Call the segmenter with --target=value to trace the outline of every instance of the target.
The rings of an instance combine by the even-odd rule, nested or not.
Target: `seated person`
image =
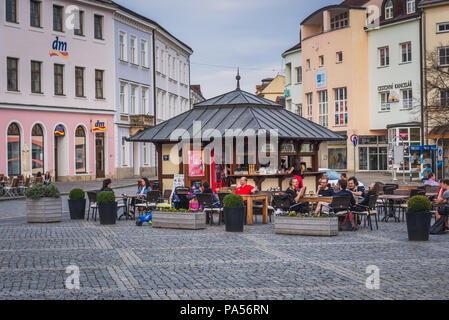
[[[368,191],[362,201],[357,204],[353,210],[356,212],[361,212],[366,211],[369,204],[369,200],[371,196],[373,196],[377,195],[378,186],[376,186],[376,183],[372,183],[370,186]]]
[[[101,187],[100,192],[106,191],[109,192],[113,192],[112,185],[112,180],[110,178],[106,178],[108,179],[103,180],[102,189]]]
[[[140,178],[138,182],[138,189],[136,193],[135,197],[133,197],[131,201],[131,205],[134,209],[135,204],[138,203],[144,203],[146,200],[147,192],[152,191],[149,180],[146,178]],[[139,207],[139,211],[143,211],[145,208],[143,207]]]
[[[424,185],[439,186],[441,185],[435,180],[436,178],[435,179],[435,175],[434,173],[430,173],[428,176],[428,178],[425,182]]]
[[[356,203],[353,192],[347,190],[347,181],[343,179],[341,179],[338,181],[338,185],[339,191],[334,194],[334,197],[343,197],[341,196],[349,197],[350,199],[350,208],[354,208],[356,204]]]
[[[201,193],[204,194],[212,194],[214,203],[212,204],[213,208],[219,208],[220,206],[220,201],[213,191],[210,187],[209,183],[208,182],[204,182],[204,183],[200,188]]]
[[[359,186],[359,184],[356,178],[354,177],[352,177],[348,179],[348,189],[355,197],[364,198],[365,196],[365,188],[361,186]]]
[[[44,176],[44,179],[43,184],[46,185],[50,185],[51,183],[52,178],[50,173],[51,172],[47,171]]]
[[[331,187],[330,189],[328,182],[328,178],[326,177],[327,178],[322,178],[319,185],[317,190],[317,194],[318,196],[327,197],[331,197],[334,195],[334,191]],[[321,212],[325,213],[329,213],[329,208],[330,204],[325,202],[319,202],[316,207],[315,214],[320,215]]]
[[[285,193],[288,197],[290,199],[290,203],[291,207],[290,210],[300,212],[307,212],[307,203],[299,202],[299,198],[300,200],[305,194],[307,187],[302,187],[299,191],[297,190],[298,180],[295,178],[291,178],[289,181],[289,187],[286,191]]]
[[[442,187],[439,192],[438,197],[435,201],[435,204],[440,205],[444,205],[446,206],[441,206],[436,210],[435,215],[435,216],[438,221],[441,217],[445,219],[445,228],[448,229],[448,223],[449,207],[447,206],[449,199],[449,180],[445,179],[442,183]]]
[[[252,186],[247,183],[247,178],[245,177],[241,177],[240,182],[240,187],[238,187],[234,193],[236,194],[243,195],[249,195],[258,191],[257,188]]]

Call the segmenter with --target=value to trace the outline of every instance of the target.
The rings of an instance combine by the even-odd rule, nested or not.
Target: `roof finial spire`
[[[235,90],[240,90],[240,80],[241,78],[239,74],[239,67],[238,69],[236,78],[237,82],[237,89]]]

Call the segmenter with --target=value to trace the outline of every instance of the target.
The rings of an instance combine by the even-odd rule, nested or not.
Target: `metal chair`
[[[143,208],[146,210],[148,210],[156,207],[159,202],[161,198],[161,193],[158,191],[148,191],[146,195],[145,201],[140,203],[136,203],[136,201],[134,201],[134,216],[136,211],[135,209],[138,208]]]
[[[356,213],[364,218],[364,228],[366,225],[367,220],[369,225],[371,230],[373,230],[372,225],[371,216],[374,215],[377,229],[378,231],[378,220],[376,208],[377,200],[377,196],[375,195],[371,195],[369,199],[368,204],[367,206],[359,205],[360,207],[364,207],[365,211],[359,212]]]
[[[164,191],[163,195],[162,200],[161,202],[165,202],[166,199],[168,203],[170,203],[170,199],[172,192],[172,190],[170,189],[168,189]]]
[[[213,225],[213,213],[215,212],[220,214],[221,209],[219,208],[213,208],[214,203],[214,199],[212,194],[208,193],[204,194],[197,194],[196,196],[199,206],[203,207],[203,209],[206,214],[206,223],[210,222],[210,225]],[[220,223],[220,217],[219,219],[219,225]]]
[[[335,215],[340,216],[344,216],[348,214],[349,214],[350,210],[351,202],[351,198],[348,196],[336,196],[332,198],[332,201],[330,205],[330,212],[333,212]]]
[[[280,195],[274,195],[273,197],[271,206],[272,206],[274,210],[280,209],[280,210],[284,211],[288,211],[291,207],[291,202],[289,198],[283,197]]]
[[[5,195],[6,197],[10,197],[15,198],[19,195],[17,193],[19,181],[18,178],[13,178],[9,184],[5,185],[4,189]]]
[[[87,221],[89,220],[90,212],[91,208],[92,210],[92,216],[94,217],[94,221],[96,221],[97,214],[98,208],[97,200],[97,196],[99,192],[100,191],[96,190],[94,191],[88,191],[87,193],[89,202],[88,206],[88,210]]]

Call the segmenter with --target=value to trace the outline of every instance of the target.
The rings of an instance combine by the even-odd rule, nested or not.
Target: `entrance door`
[[[95,140],[96,150],[96,177],[99,178],[104,178],[105,176],[104,162],[105,158],[104,153],[104,133],[97,133],[96,136]]]

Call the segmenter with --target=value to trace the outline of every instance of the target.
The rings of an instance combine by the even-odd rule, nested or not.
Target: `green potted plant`
[[[62,201],[59,190],[53,184],[45,185],[41,183],[37,183],[26,190],[26,210],[27,222],[32,223],[37,223],[58,222],[62,221]]]
[[[70,216],[72,220],[80,220],[84,219],[85,213],[86,201],[85,197],[85,193],[82,189],[76,188],[71,190],[69,194],[69,198],[68,202],[69,206]]]
[[[225,230],[228,232],[243,232],[244,223],[245,217],[245,206],[243,198],[239,195],[235,194],[229,194],[224,197],[223,202],[225,225]]]
[[[117,207],[114,193],[109,191],[103,191],[98,194],[97,199],[98,208],[99,212],[100,222],[101,225],[111,225],[116,223],[117,213]]]
[[[432,207],[430,200],[424,196],[413,196],[408,202],[407,210],[406,215],[408,235],[410,241],[427,241],[429,238],[430,227],[431,221],[431,215],[430,211]]]

